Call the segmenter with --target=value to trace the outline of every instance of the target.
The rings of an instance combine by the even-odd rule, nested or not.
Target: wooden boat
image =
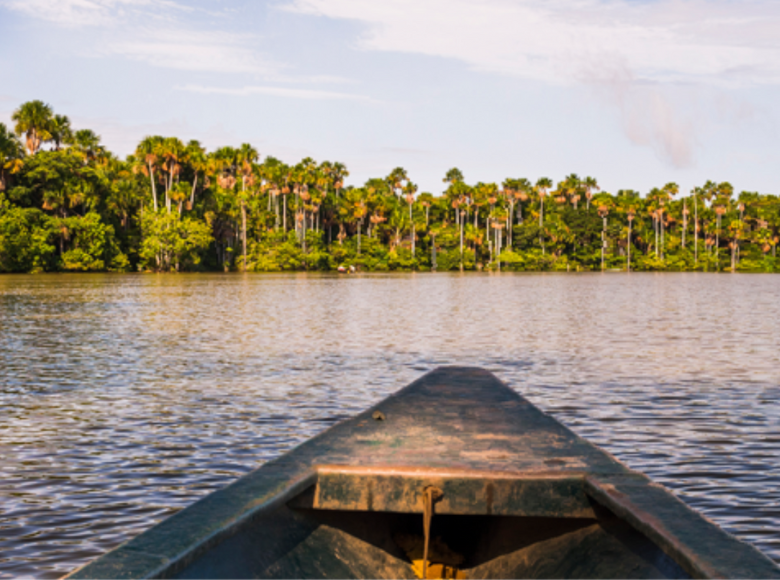
[[[338,425],[177,514],[70,575],[69,578],[519,578],[780,578],[780,569],[758,550],[732,537],[641,474],[631,470],[546,415],[486,371],[473,368],[442,368],[430,373],[365,412]]]

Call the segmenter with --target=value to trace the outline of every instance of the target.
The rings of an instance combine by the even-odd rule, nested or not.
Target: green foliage
[[[201,261],[201,253],[207,249],[213,240],[209,226],[204,221],[187,217],[183,218],[176,212],[155,214],[151,212],[145,214],[142,220],[142,226],[143,238],[140,251],[141,265],[142,269],[157,271],[177,271],[198,266]]]
[[[91,129],[72,127],[69,119],[39,100],[22,104],[13,114],[14,131],[0,125],[0,272],[68,271],[178,271],[199,269],[263,271],[332,271],[342,266],[363,271],[432,270],[434,249],[438,270],[572,271],[627,270],[644,271],[703,271],[778,272],[780,265],[776,256],[780,238],[780,197],[736,190],[731,184],[709,182],[683,196],[674,182],[652,189],[643,196],[633,190],[619,190],[616,195],[601,190],[596,179],[570,174],[556,183],[551,179],[506,178],[502,183],[467,183],[461,170],[452,167],[444,176],[441,194],[421,193],[404,168],[396,167],[385,176],[368,179],[361,187],[344,186],[348,171],[342,163],[304,159],[292,166],[270,156],[263,161],[250,144],[207,152],[196,140],[186,144],[174,136],[148,136],[125,161],[109,153]]]
[[[771,256],[762,256],[761,258],[753,259],[744,259],[740,261],[737,270],[741,272],[749,272],[758,273],[762,272],[767,273],[776,272],[780,272],[780,260]]]
[[[461,261],[460,252],[458,248],[437,252],[437,271],[452,271],[459,270]],[[465,270],[474,270],[476,265],[475,253],[471,248],[464,248],[463,257],[463,266]]]
[[[535,248],[525,252],[519,253],[508,250],[503,251],[500,256],[501,268],[510,271],[543,271],[560,270],[565,271],[570,264],[566,256],[556,259],[554,255],[542,253],[541,249]],[[496,264],[492,269],[498,269]]]
[[[52,243],[54,236],[53,220],[41,211],[33,208],[21,208],[10,205],[0,194],[0,272],[28,273],[41,272],[53,269],[54,263],[55,247]]]
[[[130,266],[128,259],[119,249],[113,227],[104,223],[97,213],[91,212],[83,216],[54,219],[54,228],[60,231],[68,240],[68,249],[60,255],[61,269],[68,271],[128,271]]]

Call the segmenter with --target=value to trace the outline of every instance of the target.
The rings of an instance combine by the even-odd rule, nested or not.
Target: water
[[[57,577],[113,547],[345,417],[359,411],[441,364],[472,364],[486,367],[575,431],[672,489],[685,501],[780,563],[780,276],[682,274],[494,275],[336,275],[0,276],[0,577]]]

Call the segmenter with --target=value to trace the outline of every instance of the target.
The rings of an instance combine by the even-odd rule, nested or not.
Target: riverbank
[[[488,269],[522,271],[596,271],[614,269],[650,270],[780,272],[776,249],[780,242],[780,196],[736,189],[731,183],[707,181],[685,193],[672,181],[641,193],[630,189],[603,192],[595,178],[569,174],[555,182],[549,178],[508,178],[500,182],[469,182],[457,167],[446,171],[440,192],[422,192],[402,166],[353,186],[345,183],[350,173],[344,163],[305,158],[291,165],[269,155],[263,161],[250,143],[208,152],[196,140],[185,144],[176,137],[149,136],[139,143],[133,155],[121,160],[100,144],[100,137],[86,128],[71,134],[68,117],[55,117],[50,106],[37,100],[21,105],[15,133],[0,123],[0,272],[107,271],[336,271],[340,266],[368,271],[452,271]],[[51,131],[55,119],[61,138]],[[26,135],[26,148],[16,135]]]

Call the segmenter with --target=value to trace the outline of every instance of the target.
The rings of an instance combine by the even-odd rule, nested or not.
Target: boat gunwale
[[[459,468],[424,467],[419,466],[394,464],[365,466],[359,466],[344,464],[319,464],[314,466],[318,475],[326,475],[337,474],[361,476],[362,475],[418,477],[423,476],[467,479],[514,480],[521,481],[571,479],[584,479],[589,474],[586,470],[554,470],[548,469],[498,470],[494,471],[481,469]],[[646,477],[634,472],[629,475]]]
[[[166,561],[138,578],[163,578],[174,575],[186,567],[210,549],[242,530],[243,527],[279,508],[317,483],[317,470],[311,470],[303,476],[291,481],[285,489],[261,502],[252,508],[243,512],[234,519],[204,537],[198,543],[192,544],[178,554],[170,558],[135,548],[127,545],[140,536],[132,538],[95,560],[86,563],[62,578],[64,580],[76,577],[83,570],[102,559],[121,550],[129,551]],[[196,502],[186,510],[195,506],[200,502]],[[146,533],[158,526],[152,526]]]

